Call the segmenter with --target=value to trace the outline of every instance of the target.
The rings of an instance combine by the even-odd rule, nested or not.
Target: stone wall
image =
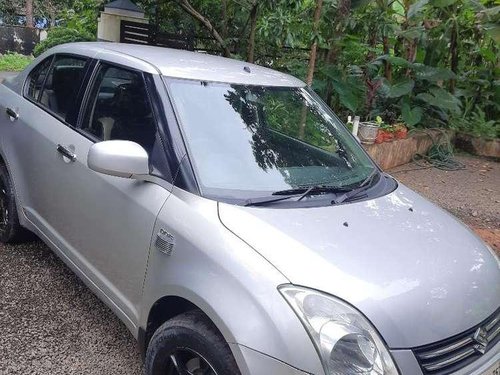
[[[32,54],[34,47],[40,40],[40,30],[21,26],[0,26],[0,54],[4,54],[8,52],[16,52],[24,55],[28,55]]]
[[[486,139],[472,136],[468,134],[462,133],[458,133],[456,137],[455,144],[457,147],[472,154],[486,157],[495,158],[500,158],[500,139]]]
[[[438,130],[427,130],[424,132],[418,132],[412,133],[405,139],[395,140],[391,142],[385,142],[380,144],[364,145],[365,148],[370,155],[377,163],[384,170],[388,169],[411,162],[416,154],[420,154],[425,155],[434,142],[438,142],[443,140],[447,137],[454,139],[454,132],[450,131],[443,132]]]

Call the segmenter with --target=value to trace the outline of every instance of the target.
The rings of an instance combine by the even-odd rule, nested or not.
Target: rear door
[[[70,124],[76,120],[76,102],[82,85],[83,79],[90,65],[90,60],[84,57],[65,55],[52,55],[44,60],[31,71],[26,81],[21,95],[9,95],[5,97],[8,101],[7,106],[17,112],[19,116],[17,120],[13,121],[1,132],[5,141],[2,148],[10,165],[10,170],[16,187],[16,191],[24,212],[31,222],[40,228],[50,227],[50,218],[54,213],[53,207],[57,202],[52,187],[54,179],[58,178],[60,172],[56,162],[61,158],[54,144],[54,136],[64,137],[71,133]],[[56,90],[58,97],[54,97]]]

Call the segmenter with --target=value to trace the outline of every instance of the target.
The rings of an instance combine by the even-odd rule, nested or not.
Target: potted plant
[[[379,144],[385,142],[390,141],[394,139],[394,129],[392,126],[385,123],[380,116],[377,116],[376,121],[379,126],[379,128],[375,142],[375,143]]]
[[[394,128],[394,137],[397,139],[404,139],[407,137],[408,131],[407,127],[402,123],[398,123],[393,126]]]

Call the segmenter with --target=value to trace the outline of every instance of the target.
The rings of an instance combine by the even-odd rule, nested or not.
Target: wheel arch
[[[2,165],[7,167],[7,164],[3,155],[3,153],[0,147],[0,165]]]
[[[200,311],[216,328],[218,333],[223,337],[221,332],[217,325],[203,309],[194,303],[187,299],[176,295],[168,295],[160,298],[152,304],[148,314],[147,323],[145,327],[139,327],[138,338],[139,348],[142,356],[145,357],[150,340],[157,329],[165,322],[181,314],[195,310]]]
[[[9,164],[0,146],[0,166],[5,168],[10,179],[14,192],[15,202],[20,223],[23,227],[33,232],[33,229],[29,227],[19,196],[16,182],[15,180]]]

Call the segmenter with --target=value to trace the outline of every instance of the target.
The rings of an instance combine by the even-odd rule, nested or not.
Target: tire
[[[19,222],[13,185],[5,165],[0,164],[0,242],[5,244],[25,242],[34,238],[33,234],[21,226]]]
[[[147,349],[145,365],[147,375],[162,375],[195,374],[202,373],[208,375],[239,375],[240,373],[230,349],[227,343],[214,326],[202,312],[194,310],[177,316],[166,322],[156,330]],[[178,365],[174,365],[174,358]]]

